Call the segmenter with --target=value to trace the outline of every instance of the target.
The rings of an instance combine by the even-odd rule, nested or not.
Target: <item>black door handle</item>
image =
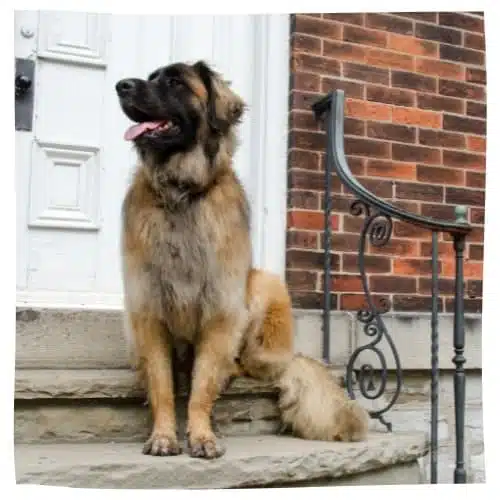
[[[18,97],[22,97],[28,92],[32,85],[32,81],[27,75],[21,74],[17,74],[15,77],[15,96]]]

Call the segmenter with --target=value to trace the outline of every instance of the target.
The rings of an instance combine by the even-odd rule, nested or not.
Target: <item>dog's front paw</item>
[[[188,435],[188,444],[189,454],[193,457],[211,459],[221,457],[225,452],[225,448],[216,437],[213,433],[197,435],[194,434]]]
[[[164,456],[179,455],[182,451],[181,447],[179,444],[175,435],[171,435],[153,432],[150,437],[143,446],[143,454],[147,454],[155,456]]]

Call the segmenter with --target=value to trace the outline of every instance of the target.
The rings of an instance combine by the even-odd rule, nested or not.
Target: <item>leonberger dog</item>
[[[212,426],[211,416],[214,403],[232,376],[243,373],[262,380],[273,380],[277,386],[294,359],[291,301],[285,284],[274,274],[253,268],[250,231],[250,206],[243,187],[233,169],[233,158],[237,142],[235,132],[247,106],[222,77],[202,60],[194,64],[176,63],[154,70],[147,79],[131,78],[120,80],[115,86],[122,110],[134,124],[125,132],[125,139],[134,143],[139,162],[122,205],[122,260],[126,329],[132,348],[134,366],[145,385],[153,419],[152,432],[143,449],[144,453],[154,455],[175,455],[181,453],[176,424],[174,378],[174,351],[177,345],[190,344],[194,353],[187,410],[186,436],[189,453],[192,457],[217,458],[225,452]],[[323,401],[316,401],[307,411],[313,416],[308,420],[314,425],[314,413],[320,411]],[[302,394],[297,394],[293,404],[301,406]]]

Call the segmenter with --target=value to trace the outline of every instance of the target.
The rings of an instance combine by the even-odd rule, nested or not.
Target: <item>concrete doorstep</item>
[[[316,486],[358,484],[415,484],[421,482],[417,460],[427,453],[427,441],[425,435],[416,433],[371,433],[367,441],[358,443],[330,443],[304,440],[282,436],[253,436],[224,438],[226,453],[222,458],[209,461],[189,457],[186,453],[175,457],[155,457],[142,455],[140,443],[17,444],[15,448],[16,483],[67,486],[88,488],[149,489],[169,488],[188,489],[264,487],[281,486]]]

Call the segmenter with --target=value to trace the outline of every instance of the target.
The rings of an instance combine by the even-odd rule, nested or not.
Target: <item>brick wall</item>
[[[474,228],[468,240],[465,257],[466,311],[481,312],[485,172],[486,92],[484,25],[482,13],[410,13],[296,14],[291,19],[291,71],[288,179],[287,278],[295,307],[320,308],[322,297],[322,253],[324,162],[325,135],[312,116],[310,104],[321,95],[333,89],[344,89],[346,94],[345,147],[352,171],[365,186],[379,196],[416,213],[451,220],[456,204],[467,204],[469,220]],[[391,242],[383,248],[371,249],[366,262],[371,290],[377,298],[388,298],[395,311],[430,310],[430,232],[395,221]],[[357,264],[357,248],[362,218],[351,215],[348,209],[352,198],[334,177],[333,186],[332,308],[346,310],[359,308],[364,302]],[[449,238],[440,236],[440,310],[452,311],[454,265],[452,244]]]

